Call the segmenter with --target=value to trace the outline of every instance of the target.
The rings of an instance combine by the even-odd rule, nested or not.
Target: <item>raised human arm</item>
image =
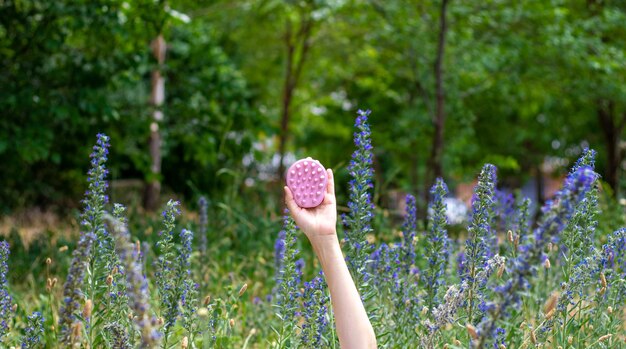
[[[376,337],[356,287],[350,274],[341,250],[336,230],[337,213],[334,186],[333,170],[327,169],[328,181],[324,200],[320,205],[314,208],[302,208],[297,205],[289,188],[284,186],[286,203],[296,223],[307,236],[322,267],[330,293],[340,345],[342,349],[366,349],[377,348]]]

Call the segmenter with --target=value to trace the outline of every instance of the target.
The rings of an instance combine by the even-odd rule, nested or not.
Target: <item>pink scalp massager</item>
[[[287,178],[287,185],[291,191],[294,199],[297,205],[303,208],[312,208],[321,204],[324,199],[328,179],[326,170],[319,161],[308,158],[296,161],[287,171],[286,180]]]

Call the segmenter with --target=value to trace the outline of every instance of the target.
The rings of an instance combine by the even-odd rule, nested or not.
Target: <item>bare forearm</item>
[[[342,254],[336,232],[337,211],[334,190],[334,177],[331,169],[327,170],[328,180],[324,201],[319,206],[312,208],[303,208],[298,206],[289,187],[284,187],[286,204],[298,225],[308,237],[321,264],[330,292],[339,341],[342,349],[372,349],[377,347],[375,335],[356,287],[352,279]]]
[[[321,264],[330,292],[339,340],[342,349],[351,349],[376,348],[376,338],[357,289],[352,279],[346,264],[336,235],[318,236],[316,240],[311,242]]]

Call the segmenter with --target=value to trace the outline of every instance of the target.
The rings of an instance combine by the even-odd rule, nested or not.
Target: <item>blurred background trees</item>
[[[397,189],[418,193],[429,187],[440,170],[451,185],[472,179],[485,161],[497,165],[506,185],[519,187],[531,177],[542,178],[546,161],[564,166],[587,145],[599,150],[598,170],[617,196],[623,183],[626,107],[626,3],[617,0],[533,1],[492,0],[488,1],[328,0],[279,1],[269,0],[199,1],[109,0],[8,0],[0,3],[0,108],[0,208],[6,213],[22,207],[74,204],[83,192],[88,148],[97,132],[105,132],[112,137],[111,178],[120,179],[136,178],[145,183],[156,181],[176,193],[191,197],[202,191],[212,197],[265,187],[278,179],[284,157],[312,156],[343,173],[351,151],[351,134],[356,108],[371,109],[379,191]],[[161,172],[153,171],[149,144],[155,108],[150,102],[152,73],[158,68],[163,77],[165,93],[159,125]],[[161,34],[167,46],[163,64],[154,59],[150,43]],[[445,42],[439,51],[442,13],[446,14]],[[438,125],[441,129],[441,153],[433,157]],[[438,114],[438,97],[446,100]],[[439,113],[445,114],[445,123],[437,123]]]

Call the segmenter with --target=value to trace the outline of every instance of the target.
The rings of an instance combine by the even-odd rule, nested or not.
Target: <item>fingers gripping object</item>
[[[287,181],[287,185],[292,192],[294,200],[299,207],[306,208],[311,208],[319,206],[324,200],[328,179],[327,173],[325,169],[319,161],[309,158],[296,161],[287,171],[286,177]]]

